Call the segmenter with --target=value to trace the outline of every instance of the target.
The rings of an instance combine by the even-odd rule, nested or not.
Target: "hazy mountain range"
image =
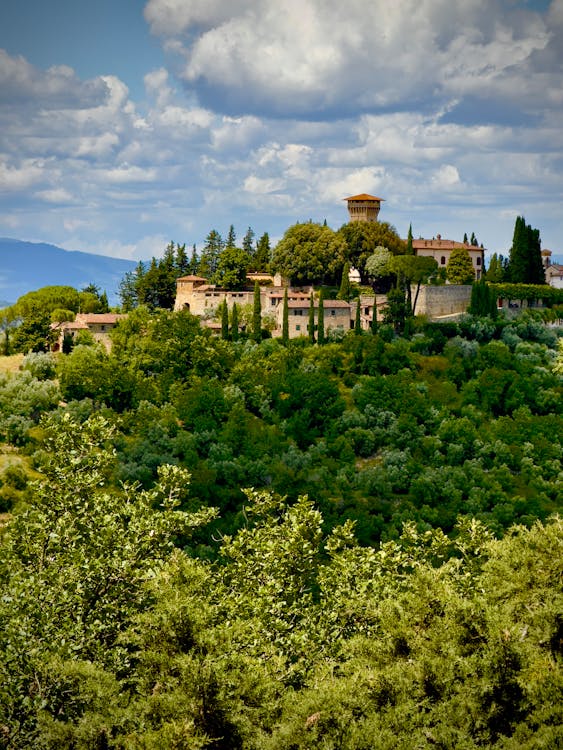
[[[136,262],[76,251],[68,251],[54,245],[43,243],[35,243],[8,238],[0,238],[0,308],[14,303],[19,297],[28,292],[45,286],[56,285],[68,285],[80,289],[91,283],[97,284],[101,291],[106,291],[110,305],[119,303],[117,295],[119,284],[125,273],[136,268]]]

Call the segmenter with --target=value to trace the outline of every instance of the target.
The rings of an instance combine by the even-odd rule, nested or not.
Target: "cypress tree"
[[[372,312],[371,328],[372,334],[374,335],[376,334],[378,329],[377,310],[376,298],[374,294],[373,314]]]
[[[318,319],[318,334],[317,338],[319,345],[325,344],[324,318],[324,291],[321,287],[319,298]]]
[[[221,315],[221,338],[224,340],[228,340],[229,336],[228,306],[226,300],[223,300],[222,304]]]
[[[355,335],[361,335],[361,320],[360,297],[358,297],[357,300],[355,318],[355,325],[354,329]]]
[[[510,250],[509,263],[507,271],[508,279],[511,283],[527,283],[527,272],[528,264],[527,260],[528,250],[528,237],[524,217],[517,216],[515,223],[512,246]]]
[[[350,267],[349,263],[345,263],[343,267],[342,276],[340,287],[337,298],[342,300],[349,301],[351,292],[350,285],[349,277]]]
[[[256,280],[254,288],[253,317],[253,337],[256,342],[261,342],[261,309],[260,288],[258,283]]]
[[[313,290],[311,289],[309,310],[308,331],[310,344],[315,343],[315,327],[314,302],[314,297]]]
[[[238,308],[236,304],[237,303],[233,303],[232,309],[231,320],[231,340],[234,342],[238,340],[239,336]]]
[[[526,228],[527,233],[528,251],[528,283],[535,284],[545,284],[545,273],[542,261],[541,252],[541,247],[540,234],[538,229],[533,229],[529,224]]]
[[[406,254],[408,255],[412,255],[414,254],[413,245],[412,224],[410,224],[409,227],[407,241],[407,245]]]
[[[288,309],[288,293],[287,286],[284,290],[283,308],[282,331],[282,341],[286,346],[289,341],[289,332]]]

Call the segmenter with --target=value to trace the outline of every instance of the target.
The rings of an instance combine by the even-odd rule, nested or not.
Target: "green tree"
[[[414,255],[413,244],[412,224],[409,224],[409,227],[407,239],[407,243],[406,254],[409,255]]]
[[[43,479],[32,484],[27,508],[10,523],[0,546],[0,620],[3,625],[0,634],[0,704],[2,708],[2,742],[5,747],[53,747],[68,744],[46,739],[46,733],[55,729],[52,722],[66,723],[70,729],[90,707],[80,689],[89,690],[76,675],[90,673],[93,680],[98,679],[101,692],[109,679],[103,672],[125,675],[131,672],[131,647],[121,639],[136,616],[152,604],[146,584],[170,553],[174,536],[208,522],[215,514],[209,510],[188,514],[177,510],[188,480],[187,473],[178,467],[161,467],[159,485],[151,492],[140,492],[127,486],[120,493],[107,488],[114,455],[108,445],[113,433],[108,421],[96,416],[79,425],[67,416],[45,420],[47,460],[42,467]],[[95,732],[95,744],[104,742],[105,733],[100,726]]]
[[[345,261],[346,246],[343,238],[328,227],[311,222],[291,226],[275,248],[272,259],[272,266],[274,270],[281,273],[285,277],[291,279],[294,284],[332,284],[340,277]]]
[[[359,271],[362,283],[369,283],[365,267],[366,260],[375,252],[377,247],[387,247],[392,254],[405,254],[407,247],[405,241],[400,238],[393,226],[387,222],[351,222],[342,226],[338,231],[339,235],[345,239],[347,250],[347,260]]]
[[[433,258],[422,256],[406,255],[392,256],[388,263],[389,270],[395,274],[397,278],[397,285],[405,290],[406,298],[406,305],[407,317],[411,317],[415,315],[417,301],[421,285],[427,282],[435,273],[437,269],[437,262]],[[416,283],[416,288],[414,300],[412,298],[412,286]]]
[[[315,318],[314,297],[314,293],[311,288],[309,304],[308,323],[308,333],[309,341],[311,344],[315,343]]]
[[[337,298],[342,300],[349,301],[351,293],[351,289],[349,276],[350,272],[350,267],[349,263],[345,263],[343,267],[342,274],[339,291],[337,297]]]
[[[546,282],[541,255],[541,245],[539,231],[526,224],[524,217],[520,216],[516,218],[513,239],[506,274],[508,282],[517,283],[542,284]]]
[[[249,262],[247,254],[245,251],[239,248],[226,246],[222,252],[218,261],[217,269],[212,279],[222,287],[229,290],[242,289],[246,282],[246,278]]]
[[[288,294],[287,287],[285,287],[284,290],[283,306],[282,315],[282,341],[286,346],[289,342],[289,323],[288,300]]]
[[[233,225],[231,223],[225,244],[225,248],[232,249],[236,247],[236,235],[235,230]]]
[[[493,253],[489,261],[489,266],[485,275],[486,280],[491,283],[502,283],[505,279],[507,262],[506,261],[502,254]]]
[[[358,297],[356,303],[355,319],[355,323],[354,330],[356,336],[361,335],[362,330],[361,325],[361,306],[360,297]]]
[[[205,278],[211,278],[217,270],[220,257],[224,247],[224,243],[219,233],[215,230],[211,230],[206,239],[205,244],[200,257],[198,273]]]
[[[319,345],[323,345],[325,342],[324,317],[324,290],[322,287],[319,294],[318,309],[318,333],[317,338]]]
[[[238,340],[239,336],[239,328],[238,307],[236,303],[233,303],[231,315],[231,340],[234,342]]]
[[[269,236],[266,231],[260,238],[257,243],[256,252],[252,260],[250,270],[259,271],[264,271],[269,268],[271,260],[271,252]]]
[[[384,322],[392,324],[396,332],[399,333],[404,330],[406,315],[407,317],[407,304],[404,289],[400,287],[394,287],[389,292],[387,296],[387,304],[384,313]]]
[[[464,247],[457,247],[452,250],[446,269],[447,278],[450,283],[459,285],[472,283],[475,277],[473,266],[468,250]]]
[[[221,336],[223,340],[229,340],[229,324],[228,307],[225,299],[221,304]]]
[[[250,262],[253,260],[255,253],[256,249],[254,239],[255,241],[255,234],[252,228],[249,226],[242,240],[242,248],[247,255]]]
[[[254,287],[253,309],[252,328],[252,332],[253,338],[256,342],[260,342],[262,337],[261,330],[262,321],[261,320],[261,303],[260,288],[258,283],[256,280]]]

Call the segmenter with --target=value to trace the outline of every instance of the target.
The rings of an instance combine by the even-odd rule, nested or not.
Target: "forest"
[[[0,748],[128,748],[285,749],[556,748],[563,744],[561,655],[563,642],[561,490],[563,349],[558,329],[546,325],[542,312],[534,309],[513,319],[468,314],[457,322],[439,323],[416,317],[405,335],[385,323],[322,344],[245,336],[234,341],[212,335],[190,314],[140,306],[113,330],[111,352],[84,337],[67,353],[29,352],[15,372],[0,374],[0,519]]]

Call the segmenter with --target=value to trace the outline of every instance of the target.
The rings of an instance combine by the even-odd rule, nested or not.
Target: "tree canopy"
[[[346,244],[343,237],[326,226],[311,222],[294,225],[288,229],[274,250],[271,263],[273,269],[292,281],[295,285],[306,284],[313,284],[336,283],[340,280],[341,273],[346,259]]]

